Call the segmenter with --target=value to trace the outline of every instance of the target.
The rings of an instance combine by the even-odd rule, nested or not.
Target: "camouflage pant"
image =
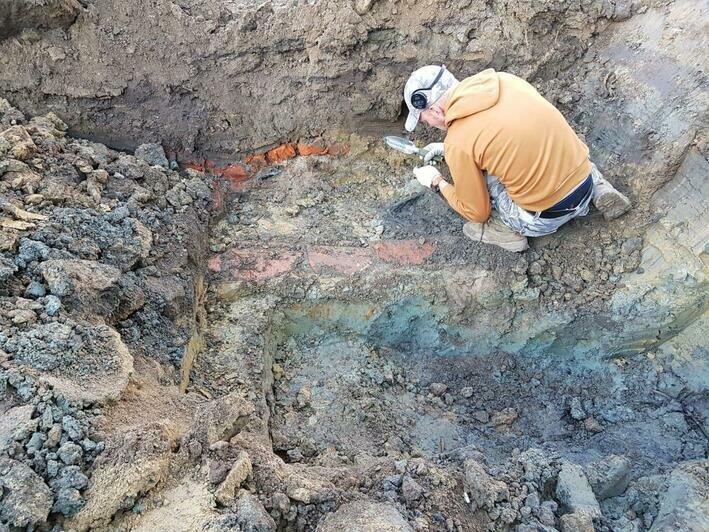
[[[596,184],[604,177],[593,163],[591,173],[594,189],[594,193],[590,194],[588,198],[566,215],[551,219],[539,217],[539,213],[533,214],[519,206],[510,198],[505,188],[496,176],[487,175],[487,184],[491,199],[492,206],[501,219],[503,223],[522,235],[530,237],[537,237],[547,235],[555,232],[563,225],[574,218],[587,215],[589,211],[589,206],[594,195]]]

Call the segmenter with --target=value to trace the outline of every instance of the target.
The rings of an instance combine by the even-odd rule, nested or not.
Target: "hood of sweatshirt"
[[[490,68],[463,80],[455,87],[445,108],[445,120],[448,127],[456,120],[484,111],[495,105],[499,98],[499,78],[494,69]]]

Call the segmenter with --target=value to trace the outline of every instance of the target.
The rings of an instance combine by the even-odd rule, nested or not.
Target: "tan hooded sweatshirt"
[[[466,219],[482,223],[489,218],[491,206],[487,186],[482,171],[499,178],[513,201],[521,207],[534,212],[547,209],[561,200],[585,179],[591,172],[587,146],[580,140],[557,109],[540,95],[530,84],[516,76],[488,69],[462,81],[452,92],[445,109],[445,118],[448,129],[444,144],[446,161],[455,184],[441,189],[442,193],[452,207]]]

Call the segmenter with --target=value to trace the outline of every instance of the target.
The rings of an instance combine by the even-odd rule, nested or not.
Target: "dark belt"
[[[590,174],[583,183],[556,204],[551,207],[540,212],[540,218],[551,219],[561,217],[567,215],[575,210],[580,205],[584,203],[592,193],[593,189],[593,182]]]

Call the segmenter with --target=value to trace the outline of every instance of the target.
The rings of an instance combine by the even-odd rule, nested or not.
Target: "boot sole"
[[[632,205],[626,197],[618,192],[609,192],[598,198],[594,203],[596,207],[603,215],[605,220],[608,221],[613,220],[621,216],[630,210]]]
[[[499,247],[511,252],[521,252],[529,248],[528,242],[526,237],[520,240],[512,242],[491,242],[482,235],[476,232],[471,231],[466,224],[463,228],[464,235],[475,242],[481,242]]]

